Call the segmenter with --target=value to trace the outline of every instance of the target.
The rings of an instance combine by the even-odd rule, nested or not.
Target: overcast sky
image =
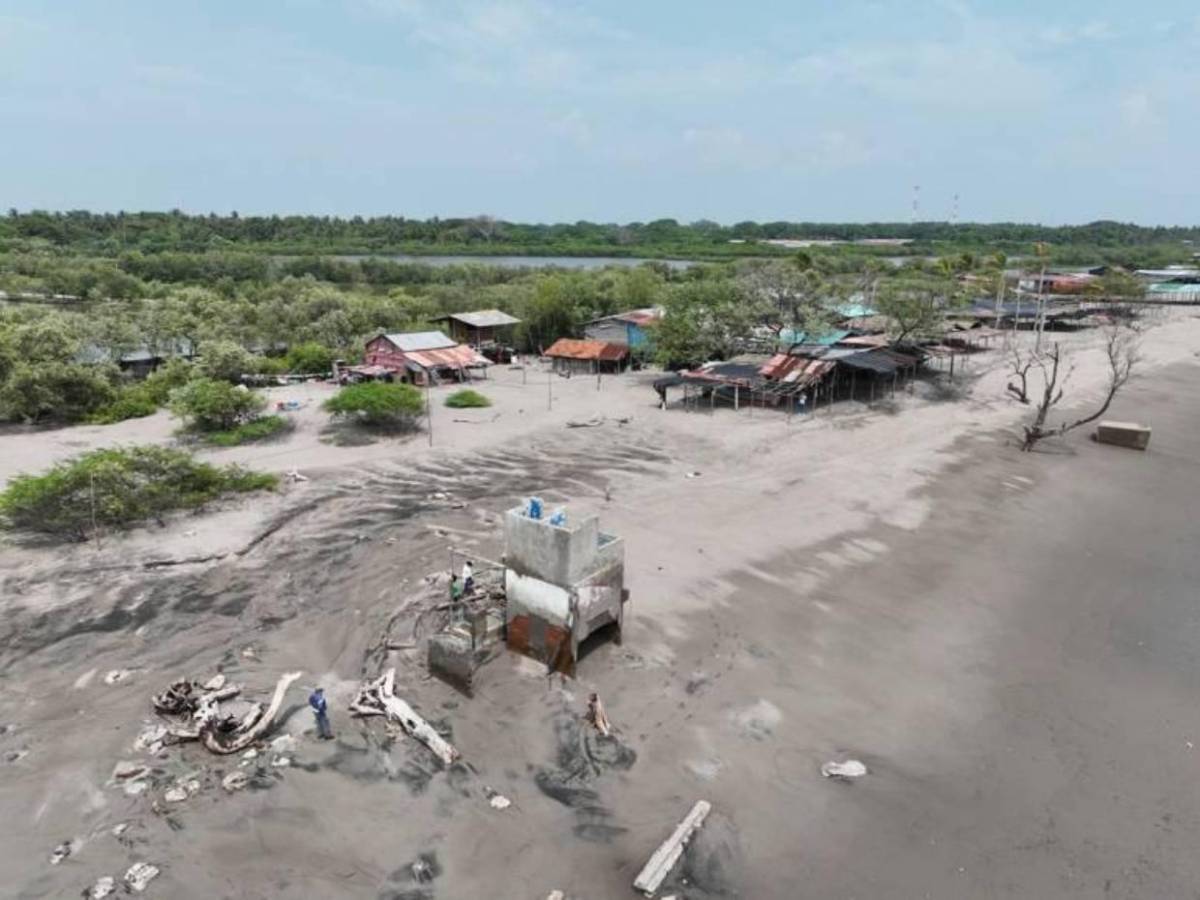
[[[0,13],[0,206],[21,208],[123,210],[180,208],[192,212],[442,215],[488,214],[521,221],[744,220],[908,220],[914,184],[920,184],[921,218],[948,219],[957,192],[961,220],[1069,223],[1104,218],[1171,224],[1200,223],[1200,7],[1192,0],[1003,0],[886,0],[882,2],[623,0],[572,3],[535,0],[105,0],[1,0]]]

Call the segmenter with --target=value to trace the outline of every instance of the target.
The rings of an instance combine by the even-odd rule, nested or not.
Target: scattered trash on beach
[[[64,841],[57,846],[52,853],[49,860],[51,865],[57,865],[70,856],[73,849],[72,841]]]
[[[133,864],[125,873],[124,880],[129,889],[138,893],[144,891],[147,886],[159,873],[159,869],[154,865],[143,862]]]
[[[851,759],[843,762],[833,761],[827,762],[821,766],[821,774],[827,778],[851,779],[860,777],[868,773],[867,768],[861,761]]]
[[[116,890],[116,884],[115,879],[111,876],[104,876],[99,878],[91,888],[85,890],[84,895],[87,900],[101,900],[112,895]]]

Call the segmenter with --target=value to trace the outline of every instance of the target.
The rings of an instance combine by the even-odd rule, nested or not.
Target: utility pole
[[[430,373],[426,371],[425,381],[426,407],[428,440],[428,446],[433,447],[433,431],[432,412],[430,383],[431,383]]]
[[[552,409],[552,388],[553,366],[553,362],[551,368],[547,370],[547,387],[548,411]]]
[[[89,475],[90,487],[90,507],[92,531],[93,538],[97,541],[96,546],[98,552],[101,548],[101,541],[98,529],[96,517],[95,488],[95,477],[93,472]]]

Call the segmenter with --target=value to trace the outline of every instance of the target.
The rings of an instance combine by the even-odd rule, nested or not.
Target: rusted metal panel
[[[603,341],[560,338],[546,351],[545,355],[552,358],[564,358],[588,360],[619,361],[628,355],[628,348],[622,345]]]

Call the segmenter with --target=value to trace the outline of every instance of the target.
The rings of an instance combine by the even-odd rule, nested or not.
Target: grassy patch
[[[112,424],[130,419],[150,416],[158,410],[159,405],[151,394],[139,384],[122,389],[115,400],[92,413],[87,420],[90,424]]]
[[[292,429],[293,424],[287,417],[272,415],[258,418],[226,430],[207,432],[199,432],[199,436],[207,443],[222,447],[232,447],[264,440],[278,436]]]
[[[445,400],[445,406],[458,409],[469,408],[485,408],[491,406],[491,400],[479,392],[469,389],[462,389],[448,396]]]
[[[278,484],[278,476],[250,471],[236,466],[220,467],[196,461],[186,452],[155,446],[95,450],[58,464],[39,475],[22,474],[13,478],[0,496],[0,524],[13,529],[44,533],[75,540],[85,540],[99,529],[120,529],[151,520],[163,523],[165,514],[182,509],[195,509],[226,494],[272,489]]]

